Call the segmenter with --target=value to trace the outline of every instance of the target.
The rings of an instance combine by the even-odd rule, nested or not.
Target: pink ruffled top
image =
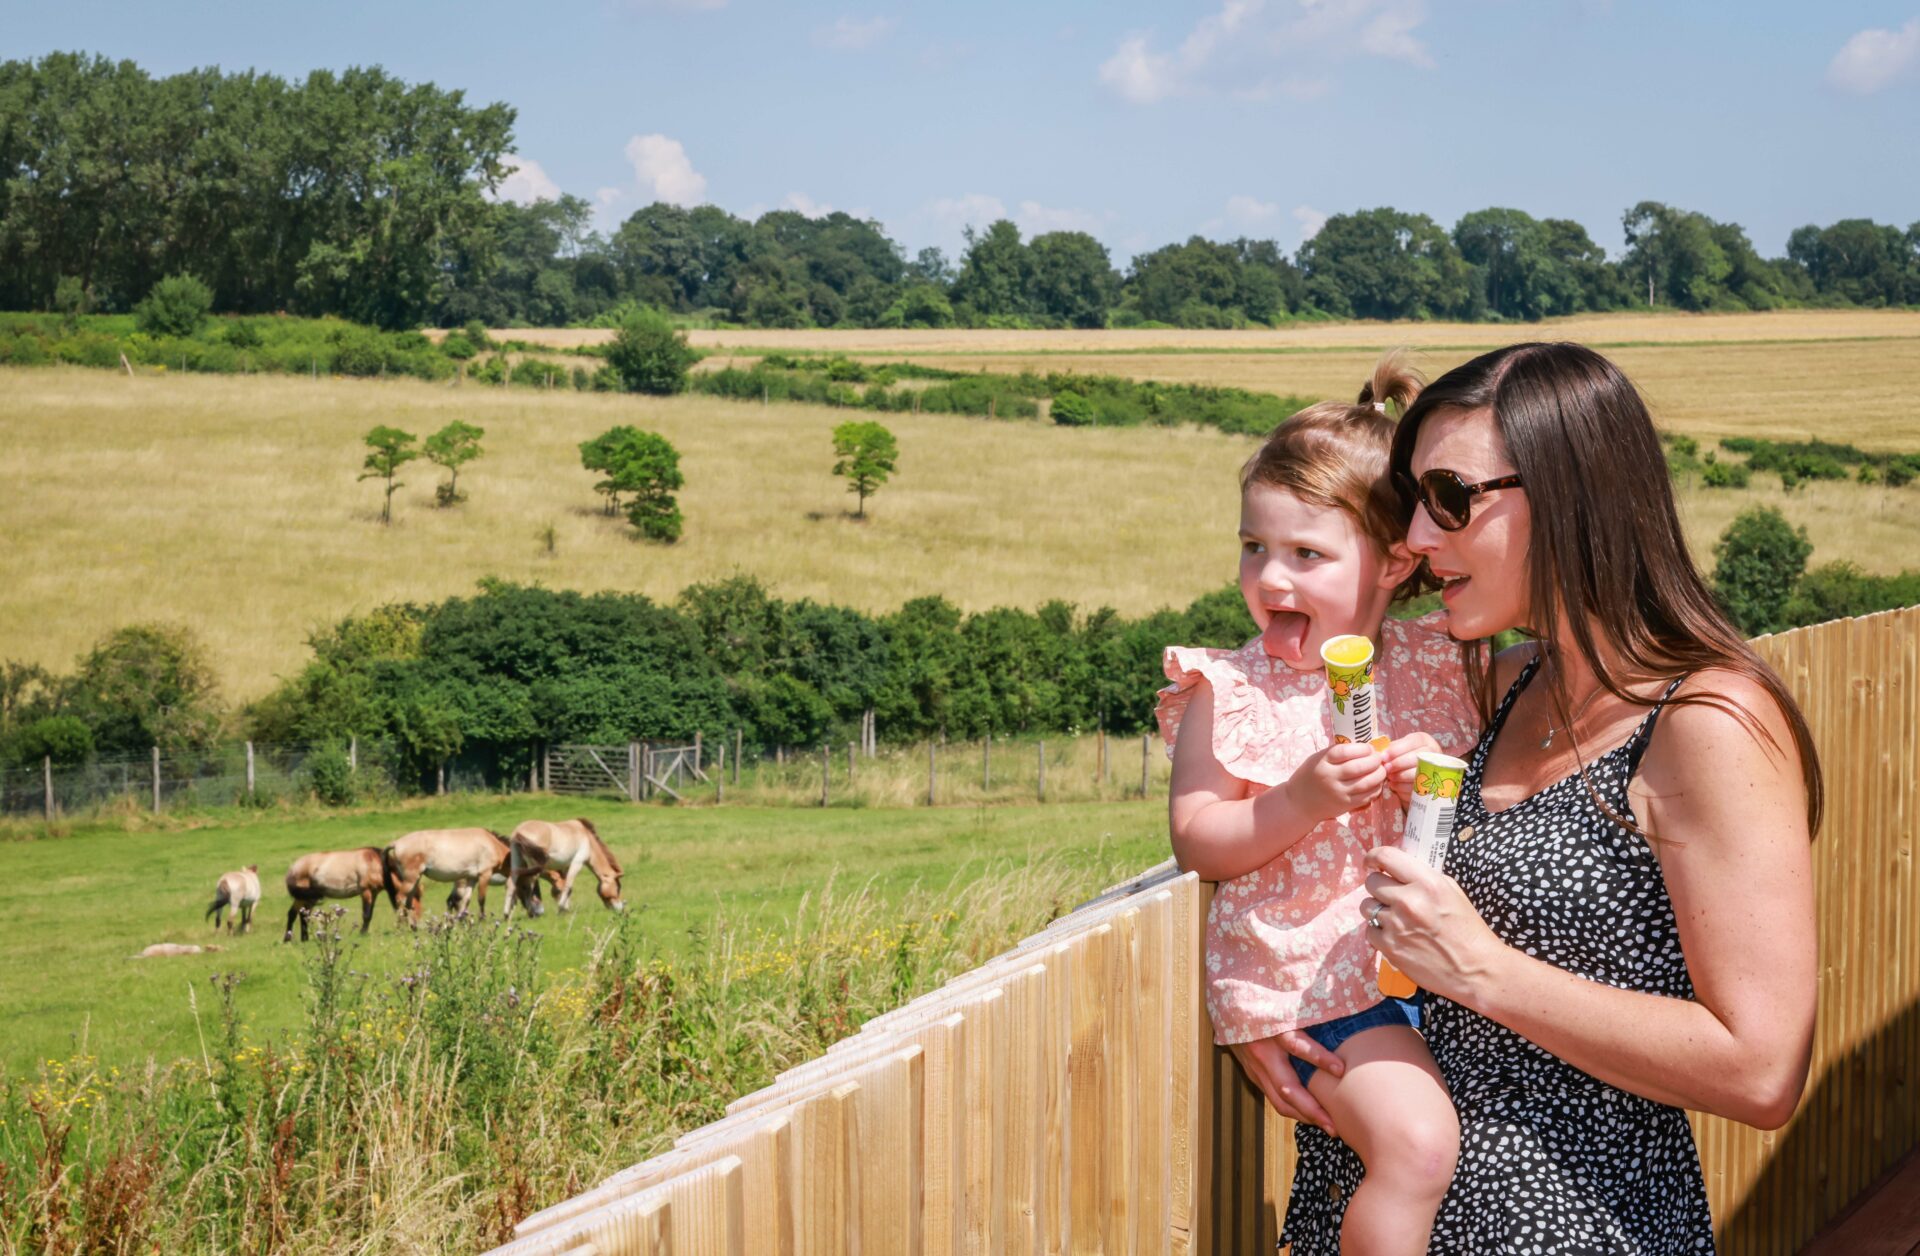
[[[1378,799],[1365,810],[1324,821],[1269,864],[1218,885],[1211,907],[1206,940],[1207,1000],[1219,1044],[1247,1042],[1362,1011],[1383,998],[1376,983],[1377,955],[1367,942],[1358,904],[1366,897],[1364,855],[1371,847],[1399,841],[1405,813],[1395,797]],[[1174,683],[1159,692],[1156,716],[1170,755],[1185,711],[1203,678],[1211,686],[1213,750],[1222,767],[1247,783],[1248,798],[1287,781],[1304,760],[1333,742],[1324,672],[1300,672],[1267,657],[1258,637],[1238,650],[1171,647],[1164,652],[1164,672]],[[1480,719],[1466,682],[1460,646],[1446,634],[1444,611],[1417,620],[1386,620],[1376,647],[1377,731],[1392,738],[1424,730],[1450,755],[1468,755],[1479,735]]]

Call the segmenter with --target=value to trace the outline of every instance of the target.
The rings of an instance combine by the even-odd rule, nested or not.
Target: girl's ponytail
[[[1376,364],[1369,380],[1362,386],[1357,401],[1358,405],[1371,405],[1384,412],[1388,402],[1394,402],[1396,414],[1404,414],[1418,396],[1424,384],[1422,376],[1409,365],[1405,351],[1395,350],[1383,355]]]

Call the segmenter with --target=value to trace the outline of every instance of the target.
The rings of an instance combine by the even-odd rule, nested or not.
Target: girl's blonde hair
[[[1241,491],[1258,484],[1282,489],[1311,504],[1346,511],[1383,555],[1405,539],[1405,513],[1389,476],[1395,424],[1384,408],[1390,401],[1403,415],[1420,394],[1425,381],[1398,350],[1382,356],[1353,404],[1327,401],[1308,406],[1281,422],[1241,468]],[[1395,601],[1422,593],[1429,584],[1423,563],[1394,593]]]

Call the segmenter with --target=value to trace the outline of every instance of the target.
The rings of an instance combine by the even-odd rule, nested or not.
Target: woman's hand
[[[1364,885],[1370,896],[1359,905],[1362,916],[1372,926],[1365,931],[1372,945],[1400,971],[1423,988],[1471,1007],[1473,991],[1485,987],[1495,967],[1511,949],[1492,932],[1454,879],[1428,867],[1398,847],[1383,846],[1372,849],[1365,858],[1371,872]]]
[[[1297,1057],[1337,1077],[1344,1073],[1344,1062],[1301,1030],[1288,1030],[1270,1038],[1229,1045],[1231,1050],[1249,1076],[1280,1115],[1321,1128],[1329,1135],[1338,1137],[1330,1117],[1301,1081],[1290,1057]]]
[[[1386,767],[1381,755],[1368,744],[1342,743],[1330,746],[1303,761],[1285,785],[1288,801],[1294,811],[1316,823],[1350,812],[1361,810],[1376,798],[1387,781]]]
[[[1441,753],[1441,748],[1435,737],[1423,732],[1414,732],[1389,743],[1381,753],[1387,773],[1387,788],[1400,799],[1403,806],[1410,803],[1417,770],[1417,756],[1422,753]]]

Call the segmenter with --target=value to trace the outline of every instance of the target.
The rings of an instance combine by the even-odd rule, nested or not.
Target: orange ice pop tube
[[[1454,827],[1457,804],[1467,765],[1463,760],[1442,754],[1423,752],[1418,754],[1414,787],[1400,847],[1429,868],[1443,870]],[[1392,966],[1383,955],[1379,960],[1378,985],[1384,995],[1410,999],[1417,991],[1416,983]]]

